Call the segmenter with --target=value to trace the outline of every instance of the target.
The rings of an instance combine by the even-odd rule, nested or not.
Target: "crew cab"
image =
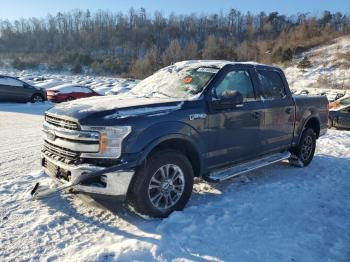
[[[244,63],[216,61],[183,61],[164,68],[139,83],[128,93],[115,96],[97,97],[74,101],[62,105],[58,105],[46,112],[43,128],[46,137],[42,151],[42,165],[45,172],[57,182],[58,188],[65,189],[69,188],[77,192],[117,196],[124,200],[139,213],[153,217],[165,217],[175,210],[182,210],[190,198],[193,186],[194,177],[200,177],[210,182],[219,182],[237,175],[283,160],[288,160],[293,164],[301,167],[309,165],[315,152],[316,140],[327,131],[328,104],[327,97],[292,96],[283,71],[277,67],[252,63]],[[40,190],[35,188],[32,194],[40,194]]]

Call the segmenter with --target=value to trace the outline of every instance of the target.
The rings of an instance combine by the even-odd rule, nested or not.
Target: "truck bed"
[[[320,129],[319,136],[325,134],[327,130],[328,112],[328,107],[329,103],[326,96],[311,96],[293,95],[294,100],[296,105],[295,122],[295,134],[301,134],[301,132],[304,127],[304,123],[312,117],[317,116],[318,120],[320,124]]]

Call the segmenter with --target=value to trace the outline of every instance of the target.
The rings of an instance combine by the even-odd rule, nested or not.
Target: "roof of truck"
[[[203,67],[213,67],[220,68],[220,69],[226,65],[230,64],[235,65],[247,65],[263,67],[278,69],[279,68],[272,65],[268,65],[255,62],[252,61],[246,62],[229,61],[225,60],[185,60],[187,61],[183,61],[175,63],[174,66],[180,67],[184,66]]]

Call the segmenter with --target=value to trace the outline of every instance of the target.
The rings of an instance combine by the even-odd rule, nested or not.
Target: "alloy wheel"
[[[43,98],[39,95],[35,95],[32,100],[33,103],[39,103],[43,102]]]
[[[303,142],[301,150],[301,156],[305,162],[306,161],[310,158],[310,157],[312,153],[313,149],[313,140],[311,136],[306,136]]]
[[[152,176],[148,188],[148,193],[149,199],[153,206],[158,209],[161,210],[167,209],[172,207],[178,202],[182,195],[184,191],[185,183],[185,178],[183,172],[179,166],[172,164],[168,164],[161,166]]]

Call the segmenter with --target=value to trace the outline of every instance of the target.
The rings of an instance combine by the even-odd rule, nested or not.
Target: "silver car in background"
[[[36,87],[22,81],[16,78],[8,76],[0,76],[0,102],[24,102],[22,103],[30,102],[35,103],[42,102],[47,100],[46,91],[42,88]]]

